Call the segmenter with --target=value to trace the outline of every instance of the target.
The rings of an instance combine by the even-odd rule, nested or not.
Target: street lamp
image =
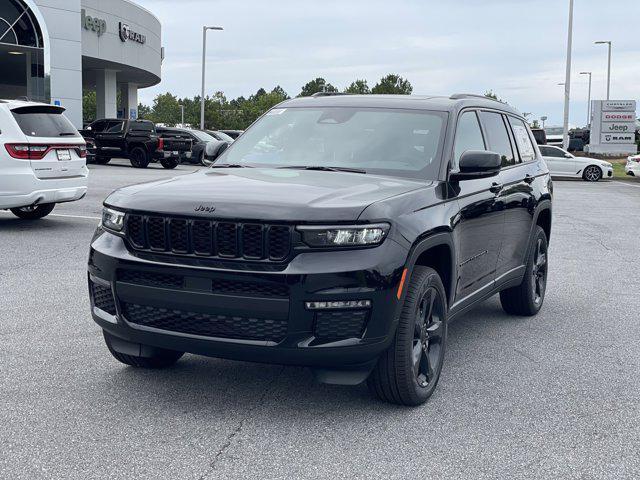
[[[181,110],[181,128],[184,128],[184,106],[185,105],[181,104],[179,106]]]
[[[612,46],[612,42],[610,41],[597,41],[593,44],[599,45],[603,44],[607,44],[608,46],[608,58],[607,81],[607,100],[611,99],[610,98],[610,93],[611,71],[611,62]]]
[[[543,131],[545,128],[545,123],[548,118],[547,116],[541,116],[542,125]]]
[[[588,71],[590,72],[580,72],[580,75],[589,75],[588,98],[587,119],[587,126],[591,125],[590,124],[591,118],[591,98],[592,76],[592,72]]]
[[[569,117],[570,93],[571,71],[572,36],[573,24],[573,20],[574,0],[569,0],[569,10],[568,33],[567,45],[566,66],[565,89],[564,110],[563,133],[563,147],[567,150],[569,142]]]
[[[204,131],[205,105],[205,101],[204,97],[205,91],[205,72],[206,50],[206,36],[208,30],[223,30],[223,27],[213,26],[203,26],[203,37],[202,60],[202,75],[201,98],[201,117],[200,128]]]

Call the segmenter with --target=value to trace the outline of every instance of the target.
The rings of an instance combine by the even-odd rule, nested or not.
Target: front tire
[[[532,316],[538,313],[543,303],[546,291],[548,264],[548,242],[545,232],[540,226],[536,226],[536,230],[533,243],[530,248],[525,274],[522,282],[519,286],[510,288],[500,292],[501,305],[506,313],[523,316]]]
[[[22,219],[29,220],[33,220],[40,219],[50,214],[53,210],[55,206],[55,203],[50,203],[14,208],[10,209],[13,214]]]
[[[129,157],[131,164],[134,168],[146,168],[150,162],[149,153],[142,147],[137,146],[133,148],[130,153]]]
[[[367,381],[369,389],[382,400],[392,403],[409,406],[416,406],[422,404],[431,396],[437,385],[443,365],[447,332],[447,315],[448,309],[445,291],[441,280],[437,272],[431,268],[418,266],[414,270],[408,285],[400,318],[392,345],[379,359],[377,364]]]
[[[602,177],[602,171],[598,166],[594,165],[589,165],[591,166],[586,167],[583,173],[583,180],[590,182],[595,182],[599,181]]]
[[[124,364],[139,368],[162,369],[173,365],[185,354],[182,352],[162,349],[158,348],[154,350],[154,354],[149,357],[143,357],[130,355],[119,352],[113,348],[110,335],[103,331],[105,343],[109,351],[115,359]]]
[[[111,159],[110,157],[95,156],[93,163],[100,165],[105,165],[109,163]]]

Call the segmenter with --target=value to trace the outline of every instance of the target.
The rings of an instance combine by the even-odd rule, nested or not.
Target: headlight
[[[374,224],[376,225],[358,226],[299,226],[297,230],[301,232],[304,243],[312,247],[341,247],[364,246],[372,246],[381,244],[388,232],[390,227],[388,224]]]
[[[104,206],[102,214],[102,224],[106,229],[118,232],[122,231],[124,225],[124,221],[125,213],[121,212]]]

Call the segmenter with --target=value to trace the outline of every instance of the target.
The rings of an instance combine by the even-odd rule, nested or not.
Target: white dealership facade
[[[83,124],[82,106],[83,90],[96,90],[97,118],[113,117],[137,118],[138,90],[160,83],[163,54],[160,22],[152,13],[128,0],[0,0],[0,98],[26,98],[61,105],[67,109],[67,116],[79,128]]]

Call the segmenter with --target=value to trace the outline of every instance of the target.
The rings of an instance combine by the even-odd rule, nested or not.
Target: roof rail
[[[348,93],[338,92],[317,92],[313,94],[310,96],[316,98],[318,97],[333,96],[345,95],[348,95]]]
[[[499,102],[499,100],[497,100],[491,97],[489,97],[485,95],[473,94],[461,93],[452,94],[449,98],[453,100],[457,100],[469,98],[479,98],[487,100]]]

